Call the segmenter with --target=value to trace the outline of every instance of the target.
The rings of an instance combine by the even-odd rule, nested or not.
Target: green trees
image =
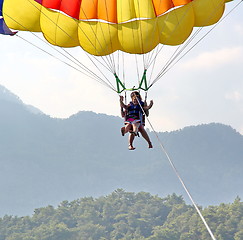
[[[0,240],[110,240],[132,240],[209,240],[211,239],[203,224],[192,206],[185,203],[181,196],[173,194],[163,198],[142,192],[136,194],[119,189],[109,195],[98,199],[88,198],[82,198],[71,202],[63,201],[56,209],[52,206],[36,209],[32,216],[21,217],[5,216],[0,219]],[[232,204],[221,204],[218,206],[211,206],[202,210],[203,214],[215,235],[217,240],[243,240],[243,204],[238,196]]]

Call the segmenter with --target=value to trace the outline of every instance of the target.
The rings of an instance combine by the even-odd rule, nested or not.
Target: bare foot
[[[128,148],[130,150],[135,150],[135,148],[131,145],[129,145]]]
[[[148,148],[153,148],[153,147],[151,142],[149,142]]]

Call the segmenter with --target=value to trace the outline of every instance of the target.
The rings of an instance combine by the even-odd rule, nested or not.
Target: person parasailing
[[[148,111],[153,105],[153,100],[151,100],[149,105],[142,101],[141,95],[136,91],[135,91],[131,93],[131,98],[132,100],[128,105],[124,104],[123,100],[124,100],[123,96],[120,96],[120,104],[122,111],[122,115],[124,118],[125,127],[121,127],[121,132],[123,137],[126,133],[130,132],[129,139],[128,137],[129,144],[128,149],[130,150],[134,150],[133,143],[135,136],[138,136],[138,132],[140,132],[145,140],[147,141],[149,149],[153,147],[149,137],[145,129],[144,128],[145,123],[144,122],[144,112],[148,112]],[[143,109],[140,108],[142,107]]]

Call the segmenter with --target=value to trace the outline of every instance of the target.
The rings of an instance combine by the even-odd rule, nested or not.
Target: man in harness
[[[135,136],[138,136],[138,132],[140,132],[148,144],[148,147],[151,148],[153,147],[148,135],[145,129],[144,128],[145,123],[144,122],[145,118],[144,113],[146,113],[147,114],[149,109],[153,106],[153,101],[151,100],[149,105],[142,101],[142,99],[139,93],[139,92],[136,91],[131,93],[131,98],[132,100],[128,105],[124,104],[123,100],[124,100],[123,96],[120,96],[120,103],[122,110],[123,116],[125,119],[124,124],[125,122],[125,127],[121,127],[121,132],[123,137],[127,132],[131,133],[129,137],[129,150],[134,150],[133,143]]]

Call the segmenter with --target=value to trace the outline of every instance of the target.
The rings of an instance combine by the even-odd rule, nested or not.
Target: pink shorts
[[[130,123],[131,124],[140,123],[140,119],[128,118],[125,122],[125,124],[129,124]]]

